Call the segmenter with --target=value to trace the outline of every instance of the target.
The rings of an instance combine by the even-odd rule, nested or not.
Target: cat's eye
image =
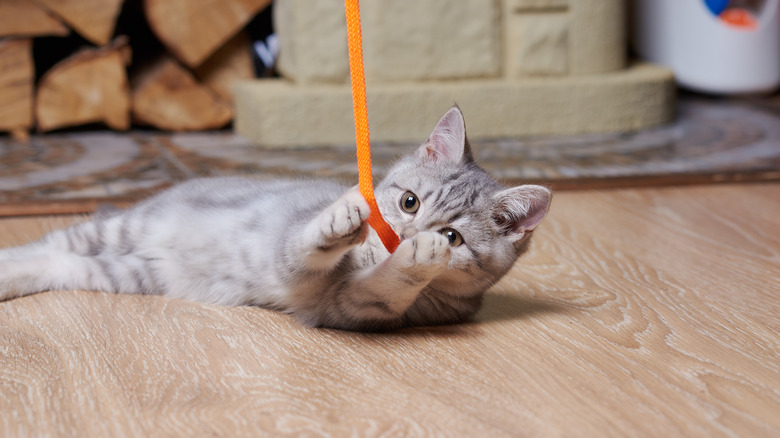
[[[450,246],[455,247],[460,246],[463,242],[463,238],[461,234],[457,231],[451,228],[445,228],[439,232],[448,239]]]
[[[420,206],[420,201],[414,193],[408,191],[403,194],[401,198],[400,203],[401,208],[406,212],[412,214],[416,213]]]

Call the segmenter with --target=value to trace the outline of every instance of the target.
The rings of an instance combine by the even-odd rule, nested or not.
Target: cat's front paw
[[[318,248],[322,250],[327,250],[337,247],[355,245],[361,243],[366,239],[368,232],[368,226],[366,222],[370,213],[370,209],[366,201],[357,189],[353,188],[343,195],[318,216],[314,239]]]
[[[439,233],[429,232],[420,232],[412,238],[402,241],[393,257],[398,259],[405,271],[409,274],[411,278],[416,278],[422,281],[428,281],[446,269],[449,263],[451,256],[451,251],[448,239]]]

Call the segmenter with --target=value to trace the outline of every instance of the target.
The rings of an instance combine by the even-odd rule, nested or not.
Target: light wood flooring
[[[559,193],[554,199],[550,215],[536,233],[533,249],[507,278],[488,294],[484,308],[473,323],[382,334],[360,334],[299,327],[290,317],[258,308],[223,308],[145,296],[120,296],[83,292],[52,292],[0,303],[0,436],[131,437],[158,436],[328,436],[609,437],[780,436],[780,184],[768,185],[732,185]],[[18,218],[0,220],[0,246],[22,243],[72,218]]]

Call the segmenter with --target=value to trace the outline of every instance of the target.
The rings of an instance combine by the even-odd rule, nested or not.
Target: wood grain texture
[[[45,36],[50,35],[63,36],[67,35],[70,31],[62,22],[40,6],[29,0],[0,0],[0,37],[14,36],[18,37],[23,36]]]
[[[36,91],[35,114],[39,130],[44,132],[64,127],[74,126],[101,121],[114,130],[127,130],[130,126],[130,91],[125,67],[130,61],[130,51],[126,37],[118,37],[111,45],[96,49],[85,48],[59,62],[42,76]]]
[[[132,79],[133,84],[132,99],[132,113],[134,121],[161,129],[175,131],[202,130],[220,128],[231,122],[233,111],[230,105],[220,100],[218,94],[205,85],[197,81],[190,71],[181,66],[174,59],[167,56],[161,56],[143,69],[138,71]]]
[[[272,0],[144,0],[144,10],[151,29],[173,55],[189,67],[194,68],[200,65],[232,37],[258,13],[270,4]]]
[[[780,184],[574,192],[558,194],[527,258],[487,295],[485,306],[473,323],[384,334],[362,334],[301,328],[288,316],[257,308],[223,308],[158,298],[79,292],[51,292],[0,304],[0,436],[111,436],[599,436],[780,436]],[[73,218],[0,219],[0,246],[24,242]]]
[[[222,101],[233,105],[233,86],[237,81],[255,78],[255,73],[252,58],[252,44],[249,34],[245,32],[239,32],[198,67],[194,71],[197,78],[217,94]]]
[[[86,39],[99,46],[109,43],[114,32],[116,20],[121,10],[123,0],[32,0],[49,10],[61,18]]]
[[[33,125],[33,86],[35,78],[34,65],[32,54],[32,43],[30,39],[7,39],[0,41],[0,103],[0,131],[9,131],[16,134],[13,136],[24,138],[28,129]]]

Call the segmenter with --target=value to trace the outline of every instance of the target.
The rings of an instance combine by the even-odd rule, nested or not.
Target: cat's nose
[[[413,237],[417,232],[417,230],[413,228],[407,228],[403,230],[399,236],[400,240],[402,241],[409,238]]]

